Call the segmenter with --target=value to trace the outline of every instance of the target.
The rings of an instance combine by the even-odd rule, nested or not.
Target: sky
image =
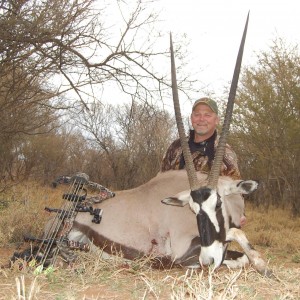
[[[191,55],[194,67],[201,69],[199,76],[199,80],[209,87],[209,89],[220,94],[226,85],[231,81],[237,54],[245,23],[248,11],[250,11],[248,30],[244,52],[242,68],[245,65],[252,65],[256,63],[256,54],[264,50],[268,50],[276,37],[284,38],[287,43],[295,45],[300,43],[300,0],[288,0],[284,1],[274,0],[166,0],[159,0],[162,9],[161,14],[161,18],[165,20],[166,29],[169,27],[171,32],[180,34],[185,33],[190,40],[190,44],[187,50]]]

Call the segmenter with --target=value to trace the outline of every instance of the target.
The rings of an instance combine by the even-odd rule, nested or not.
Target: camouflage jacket
[[[191,129],[188,142],[190,147],[194,164],[196,170],[208,173],[211,167],[212,162],[214,157],[214,150],[218,144],[219,138],[217,132],[210,138],[206,141],[201,143],[194,143],[194,131]],[[170,145],[168,149],[163,158],[160,171],[163,172],[173,169],[183,169],[185,164],[182,152],[181,144],[179,138]],[[237,158],[236,154],[228,144],[226,144],[224,156],[220,174],[221,175],[229,176],[234,179],[241,179],[240,172],[238,167]]]

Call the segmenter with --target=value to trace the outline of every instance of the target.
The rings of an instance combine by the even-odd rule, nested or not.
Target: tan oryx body
[[[177,195],[183,201],[188,200],[190,194],[188,178],[185,170],[160,173],[148,182],[134,189],[116,192],[116,196],[93,207],[103,209],[101,224],[92,223],[92,219],[89,213],[78,213],[69,236],[69,240],[78,240],[87,243],[87,238],[97,246],[103,248],[104,252],[110,253],[122,252],[125,258],[132,259],[144,256],[158,257],[163,264],[168,265],[174,264],[193,265],[197,262],[200,252],[199,233],[195,216],[189,206],[179,207],[161,204],[161,200]],[[224,195],[224,204],[223,209],[226,216],[225,227],[239,227],[240,219],[244,211],[244,200],[240,194]],[[227,193],[230,189],[235,192],[234,187],[241,181],[234,181],[227,177],[221,177],[219,181],[220,189]],[[208,175],[197,173],[199,181],[204,184]]]

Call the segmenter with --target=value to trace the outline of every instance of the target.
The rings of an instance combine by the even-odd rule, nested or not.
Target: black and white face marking
[[[196,191],[192,191],[191,194],[193,200],[190,204],[192,209],[196,214],[197,221],[200,238],[201,250],[199,260],[201,265],[206,265],[214,263],[216,269],[221,264],[224,258],[224,252],[226,247],[224,246],[225,238],[225,229],[224,218],[222,212],[222,203],[219,195],[216,191],[209,188],[203,188]]]
[[[210,237],[216,238],[220,231],[220,222],[225,221],[221,218],[222,214],[220,214],[222,203],[219,195],[216,191],[209,188],[202,188],[195,191],[191,191],[191,197],[193,201],[190,201],[190,205],[192,209],[195,213],[197,217],[198,226],[199,232],[202,231],[206,234],[203,237],[203,246],[208,246],[213,243],[214,239],[212,241]]]

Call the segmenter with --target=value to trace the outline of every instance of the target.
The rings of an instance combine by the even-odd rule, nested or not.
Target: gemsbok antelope
[[[72,228],[68,234],[68,240],[86,243],[92,242],[95,246],[102,248],[103,252],[111,255],[122,253],[123,257],[131,260],[145,256],[153,257],[153,263],[163,267],[169,267],[177,265],[186,266],[197,266],[214,264],[215,269],[223,263],[231,267],[239,267],[250,261],[260,273],[268,275],[266,264],[257,252],[250,245],[245,235],[240,229],[240,219],[244,211],[244,200],[241,194],[247,194],[257,189],[257,183],[250,180],[246,181],[234,180],[228,177],[218,176],[222,157],[222,144],[225,145],[223,129],[222,134],[212,170],[207,179],[207,175],[195,171],[191,160],[185,152],[186,170],[174,170],[160,173],[148,182],[134,189],[115,192],[115,197],[94,205],[92,209],[99,209],[103,212],[100,223],[93,223],[90,214],[83,212],[78,212],[72,224]],[[240,255],[236,261],[227,259],[231,252],[227,250],[227,243],[235,239],[242,247],[245,253]],[[172,84],[175,111],[179,107],[172,40],[171,43]],[[241,64],[241,55],[245,39],[248,17],[237,61],[238,69],[235,73],[233,84],[237,84],[236,74]],[[229,109],[233,104],[234,96],[232,90],[228,101]],[[179,131],[184,143],[185,135],[182,127]],[[181,118],[176,114],[177,122],[181,123]],[[181,207],[166,204],[177,204]],[[227,116],[224,123],[228,122]],[[190,206],[184,205],[189,202]]]

